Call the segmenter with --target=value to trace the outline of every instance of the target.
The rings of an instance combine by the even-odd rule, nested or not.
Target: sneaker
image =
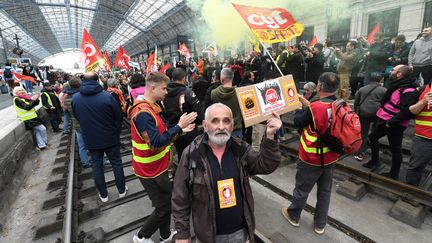
[[[160,238],[160,242],[163,243],[167,242],[171,242],[173,238],[177,233],[177,231],[175,230],[171,230],[171,232],[170,236],[166,239],[165,239],[161,237]]]
[[[128,187],[126,185],[125,187],[125,191],[123,193],[119,193],[119,198],[121,198],[125,197],[128,191]]]
[[[380,175],[394,180],[398,180],[398,178],[390,174],[392,173],[388,172],[382,172],[384,173],[380,173]]]
[[[104,199],[100,194],[98,194],[101,201],[105,203],[108,202],[109,198],[107,195]]]
[[[363,167],[368,168],[373,170],[378,167],[378,163],[374,162],[371,160],[368,161],[368,162],[362,165]]]
[[[299,227],[299,221],[291,218],[288,212],[288,208],[284,207],[283,209],[282,207],[282,214],[284,217],[291,225],[295,227]]]
[[[316,226],[315,225],[314,230],[315,233],[320,235],[324,234],[325,230],[325,226],[324,228],[320,228]]]
[[[133,238],[133,242],[136,243],[154,243],[154,241],[153,240],[149,238],[150,239],[144,238],[139,238],[138,236],[138,232],[140,231],[138,231],[134,234]]]
[[[364,155],[362,154],[358,154],[353,157],[358,161],[363,161],[364,157]]]

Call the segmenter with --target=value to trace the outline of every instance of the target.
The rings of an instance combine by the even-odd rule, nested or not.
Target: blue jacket
[[[14,80],[14,79],[13,75],[11,78],[5,78],[4,76],[4,72],[6,69],[10,69],[12,73],[15,72],[16,72],[14,68],[10,66],[5,66],[3,70],[2,71],[2,79],[6,81],[10,80]]]
[[[109,93],[105,92],[98,82],[91,80],[84,80],[80,88],[80,92],[73,95],[72,100],[72,109],[74,117],[79,121],[81,128],[83,138],[87,149],[91,150],[100,149],[105,149],[120,144],[120,133],[122,121],[122,112],[117,102]]]

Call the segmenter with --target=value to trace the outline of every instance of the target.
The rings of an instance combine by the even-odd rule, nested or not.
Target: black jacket
[[[185,149],[177,170],[172,191],[172,213],[175,226],[177,232],[176,239],[185,239],[190,238],[190,224],[191,214],[195,233],[197,238],[203,242],[215,242],[216,230],[215,207],[215,201],[211,179],[212,178],[210,166],[205,146],[203,142],[205,134],[198,137]],[[258,174],[270,174],[279,166],[281,158],[281,152],[277,141],[264,138],[262,142],[259,152],[252,149],[250,145],[243,141],[237,138],[231,138],[231,148],[240,171],[240,181],[242,190],[244,215],[247,225],[247,229],[251,242],[255,242],[253,237],[255,228],[254,203],[252,192],[249,181],[249,177]],[[190,165],[197,164],[194,170],[192,179]]]
[[[219,81],[217,82],[211,83],[207,90],[206,89],[206,94],[204,100],[204,110],[212,104],[211,97],[211,92],[215,89],[220,85],[221,85],[221,82]]]
[[[54,106],[58,112],[60,112],[62,108],[60,102],[58,98],[55,94],[53,90],[49,91],[45,89],[43,89],[42,88],[41,93],[47,93],[49,96],[51,100],[52,104],[52,106]],[[46,95],[42,94],[41,95],[42,105],[48,110],[50,110],[51,106],[49,103],[47,98]]]
[[[288,56],[287,59],[287,70],[288,74],[292,74],[295,81],[304,81],[305,75],[305,62],[304,57],[300,51],[296,51]]]
[[[170,82],[167,87],[168,93],[164,99],[163,104],[165,111],[164,115],[165,119],[169,122],[169,127],[177,124],[182,114],[186,112],[189,113],[194,111],[197,112],[198,116],[195,122],[197,124],[201,124],[204,117],[203,104],[197,97],[194,92],[183,84],[175,82]]]
[[[407,43],[405,43],[401,48],[399,54],[395,54],[394,52],[396,48],[394,44],[391,45],[391,52],[393,55],[393,60],[391,63],[392,66],[396,66],[401,64],[404,65],[408,65],[408,56],[410,51],[411,45]],[[394,59],[398,58],[401,60],[398,62]]]
[[[324,63],[325,61],[324,56],[322,52],[321,52],[311,57],[313,58],[308,58],[305,60],[307,64],[306,75],[306,81],[310,81],[316,83],[317,83],[318,80],[320,76],[324,71]]]
[[[382,42],[380,43],[376,43],[372,44],[369,48],[370,55],[367,57],[366,62],[366,68],[365,68],[367,72],[383,72],[386,68],[388,59],[391,55],[391,49],[390,45],[386,42]]]

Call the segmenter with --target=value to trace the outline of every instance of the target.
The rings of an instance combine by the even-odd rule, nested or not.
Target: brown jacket
[[[175,227],[178,232],[176,236],[177,239],[185,239],[190,238],[190,215],[192,212],[192,217],[193,225],[196,237],[202,242],[207,243],[211,243],[215,242],[216,230],[216,222],[215,201],[212,189],[212,176],[205,145],[202,143],[203,137],[208,135],[204,134],[195,139],[184,151],[176,173],[172,195],[172,211]],[[253,150],[250,145],[236,138],[232,138],[231,148],[235,156],[236,161],[240,169],[240,178],[243,197],[244,215],[246,221],[251,242],[255,242],[253,237],[255,228],[254,207],[254,202],[251,188],[249,182],[249,176],[260,174],[268,174],[273,172],[278,166],[281,160],[281,154],[278,141],[268,139],[264,139],[262,143],[260,152]],[[196,162],[196,169],[190,171],[189,166]],[[191,186],[189,185],[191,173],[193,175],[193,182]]]
[[[351,73],[353,66],[354,63],[353,63],[356,56],[356,52],[354,51],[347,51],[344,53],[341,52],[343,51],[337,50],[335,52],[337,58],[341,59],[340,64],[339,62],[338,72],[341,73],[347,74],[351,74]]]

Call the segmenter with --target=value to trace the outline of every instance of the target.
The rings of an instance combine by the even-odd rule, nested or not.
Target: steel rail
[[[75,136],[73,135],[72,134],[71,138],[69,146],[70,146],[70,157],[68,169],[69,172],[68,177],[67,183],[67,187],[66,206],[65,219],[63,222],[63,242],[66,243],[71,243],[72,241],[72,228],[73,200],[74,183],[74,179],[75,151]]]
[[[399,196],[403,199],[416,202],[429,207],[432,207],[432,192],[426,191],[414,186],[410,185],[376,174],[376,173],[364,171],[348,165],[337,162],[334,167],[339,171],[351,175],[351,179],[357,180],[371,186],[379,188],[386,191],[390,192]],[[289,153],[294,155],[298,155],[298,150],[290,147],[288,145],[281,143],[280,146],[285,149]],[[338,159],[341,160],[347,156],[343,156]]]

